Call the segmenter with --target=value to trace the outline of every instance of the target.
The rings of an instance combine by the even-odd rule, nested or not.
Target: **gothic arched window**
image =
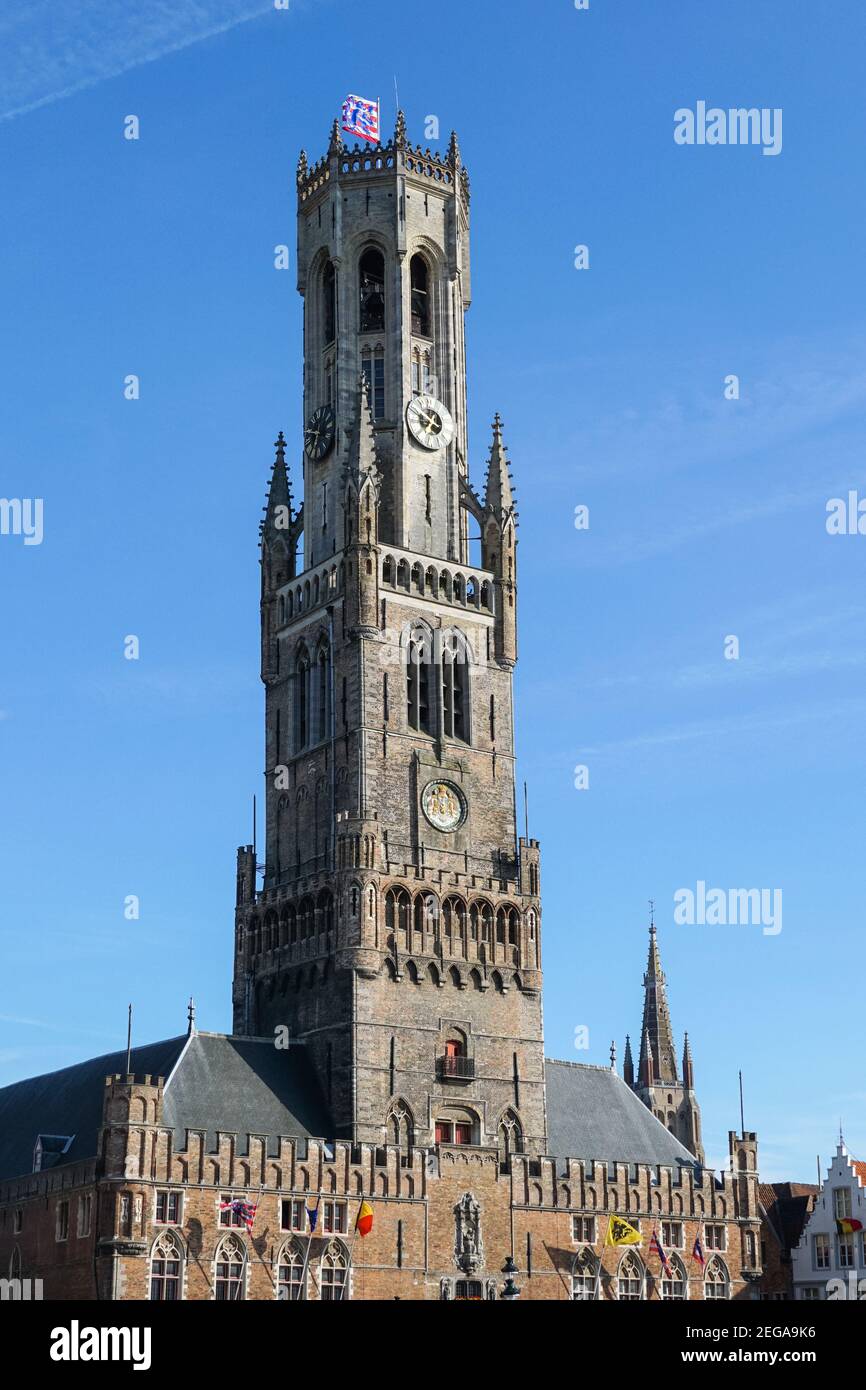
[[[306,649],[302,647],[298,654],[295,665],[295,694],[294,705],[295,719],[294,723],[295,741],[295,752],[302,751],[309,743],[309,673],[310,663]]]
[[[179,1301],[182,1295],[181,1279],[182,1253],[176,1237],[171,1232],[164,1232],[155,1242],[151,1252],[150,1290],[149,1296],[152,1301]]]
[[[687,1297],[687,1279],[685,1269],[681,1260],[677,1255],[673,1253],[668,1259],[669,1274],[663,1274],[662,1283],[662,1298],[667,1301],[684,1301]]]
[[[629,1250],[623,1257],[620,1263],[617,1278],[617,1297],[619,1301],[640,1301],[644,1296],[644,1271],[643,1266],[637,1256]]]
[[[330,653],[327,644],[322,643],[317,652],[315,683],[316,719],[316,741],[323,741],[329,738],[331,721],[330,676]]]
[[[390,888],[386,895],[386,931],[394,936],[395,941],[408,950],[409,944],[409,930],[412,906],[410,896],[406,888]]]
[[[577,1301],[593,1301],[598,1298],[599,1290],[599,1261],[590,1247],[585,1247],[575,1255],[572,1267],[572,1300]]]
[[[277,1297],[279,1301],[298,1301],[304,1297],[303,1282],[304,1259],[297,1243],[293,1240],[286,1243],[280,1252],[277,1263]]]
[[[500,1162],[505,1165],[509,1164],[512,1154],[523,1152],[523,1139],[521,1125],[515,1114],[509,1110],[500,1119],[498,1129],[498,1143]]]
[[[468,742],[468,709],[469,705],[468,682],[468,653],[465,641],[460,633],[452,631],[443,638],[441,670],[443,719],[444,733],[446,737]]]
[[[397,1101],[389,1111],[386,1123],[388,1141],[398,1147],[406,1155],[414,1143],[414,1127],[412,1117],[408,1107],[402,1102]]]
[[[336,337],[336,276],[334,264],[329,261],[325,266],[322,274],[323,340],[324,344],[330,344]]]
[[[231,1236],[222,1241],[216,1252],[215,1261],[215,1301],[241,1301],[244,1297],[244,1256],[242,1246],[235,1236]]]
[[[426,627],[419,625],[412,629],[407,646],[406,680],[407,698],[407,721],[410,728],[431,735],[434,731],[434,713],[431,700],[432,635]]]
[[[341,1242],[333,1240],[326,1249],[321,1262],[320,1271],[320,1298],[324,1301],[340,1301],[346,1296],[345,1287],[347,1279],[348,1264],[345,1250]]]
[[[359,261],[359,326],[361,332],[372,332],[383,331],[385,327],[385,264],[382,252],[371,247],[364,252]]]
[[[426,337],[430,337],[430,314],[429,273],[427,264],[423,256],[416,254],[411,258],[410,267],[411,301],[411,330],[413,334],[418,334]]]
[[[725,1264],[718,1256],[714,1256],[709,1262],[706,1269],[704,1280],[704,1299],[724,1300],[729,1298],[730,1292],[730,1285],[728,1273]]]

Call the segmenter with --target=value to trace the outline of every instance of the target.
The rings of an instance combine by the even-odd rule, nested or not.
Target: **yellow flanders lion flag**
[[[640,1244],[641,1240],[640,1232],[622,1217],[610,1216],[608,1228],[604,1243],[605,1246],[621,1246],[635,1244]]]

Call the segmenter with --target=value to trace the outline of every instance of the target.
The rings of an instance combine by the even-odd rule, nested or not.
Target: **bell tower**
[[[390,145],[346,150],[335,120],[327,154],[311,168],[303,151],[298,164],[298,288],[305,302],[304,420],[308,422],[303,485],[312,524],[304,539],[308,565],[314,565],[341,549],[341,473],[355,421],[358,373],[366,374],[379,466],[383,475],[380,524],[382,539],[413,551],[465,563],[468,535],[459,503],[467,458],[464,315],[470,303],[468,238],[470,189],[454,134],[444,157],[409,147],[404,118],[401,112]]]
[[[262,1036],[284,1027],[312,1058],[331,1108],[336,1135],[374,1143],[498,1145],[501,1152],[543,1152],[546,1144],[541,987],[540,859],[538,842],[517,836],[512,681],[517,654],[517,511],[500,418],[493,422],[484,486],[476,490],[469,479],[464,323],[469,301],[469,183],[454,134],[442,155],[410,145],[401,112],[391,142],[347,150],[335,122],[326,156],[311,166],[303,153],[298,164],[298,288],[304,299],[303,504],[296,508],[288,476],[285,441],[280,434],[261,532],[262,677],[265,687],[266,836],[262,887],[250,846],[238,851],[233,1031]]]

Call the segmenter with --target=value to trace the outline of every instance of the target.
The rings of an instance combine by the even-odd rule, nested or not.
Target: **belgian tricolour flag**
[[[861,1221],[851,1218],[836,1218],[837,1233],[841,1235],[847,1235],[855,1233],[863,1229]]]
[[[356,1231],[362,1237],[368,1235],[372,1228],[374,1215],[372,1206],[364,1200],[360,1206],[356,1223]]]

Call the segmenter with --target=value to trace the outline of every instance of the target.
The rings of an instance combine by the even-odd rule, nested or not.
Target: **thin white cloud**
[[[12,119],[223,32],[275,10],[273,0],[212,0],[206,5],[193,0],[148,0],[147,5],[130,5],[124,0],[95,0],[58,6],[55,0],[30,0],[5,9],[0,22],[0,121]]]

